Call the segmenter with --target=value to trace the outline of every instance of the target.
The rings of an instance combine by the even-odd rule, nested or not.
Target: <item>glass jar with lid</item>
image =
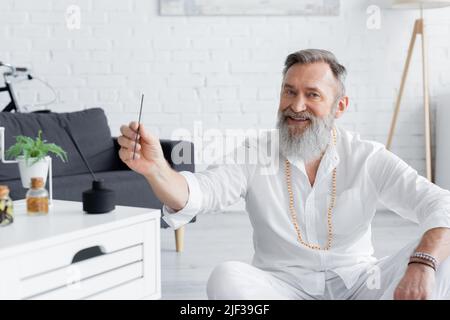
[[[49,195],[48,191],[44,188],[44,179],[41,177],[31,178],[31,188],[27,191],[26,196],[27,210],[27,214],[32,216],[37,215],[44,215],[48,214],[49,206]]]
[[[13,208],[13,202],[11,198],[9,197],[9,193],[10,191],[8,186],[4,185],[0,185],[0,226],[3,226],[8,225],[12,223],[14,219]]]

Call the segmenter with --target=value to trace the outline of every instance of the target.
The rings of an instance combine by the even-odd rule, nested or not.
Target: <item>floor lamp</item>
[[[427,43],[423,13],[423,9],[440,8],[450,6],[450,0],[394,0],[392,7],[400,9],[420,9],[420,19],[416,19],[414,25],[411,39],[409,45],[406,61],[404,67],[397,99],[386,146],[388,150],[390,149],[400,106],[401,100],[412,55],[417,35],[421,35],[422,40],[421,42],[422,68],[423,90],[424,115],[425,127],[425,141],[426,163],[426,175],[429,181],[433,181],[433,176],[431,154],[431,131],[430,116],[429,93],[428,72],[427,49]]]

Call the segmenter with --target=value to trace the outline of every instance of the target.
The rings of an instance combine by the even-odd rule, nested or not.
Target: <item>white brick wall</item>
[[[113,135],[118,135],[120,124],[137,119],[141,91],[146,93],[143,121],[152,130],[163,138],[169,138],[173,130],[182,127],[192,130],[194,121],[202,121],[204,128],[262,128],[274,125],[283,64],[286,54],[299,49],[313,47],[331,49],[349,70],[347,85],[350,102],[349,112],[339,122],[350,129],[359,131],[365,137],[385,143],[413,22],[419,13],[412,11],[396,11],[382,8],[381,30],[369,30],[366,26],[366,7],[379,1],[347,0],[341,2],[342,9],[339,17],[165,17],[158,15],[158,0],[2,0],[0,16],[0,61],[31,67],[37,76],[45,79],[55,87],[59,100],[51,109],[69,111],[98,106],[105,108]],[[415,50],[394,144],[394,151],[422,173],[425,171],[419,49]],[[450,91],[450,9],[439,9],[425,12],[429,23],[429,48],[431,101],[433,108],[439,99]],[[81,9],[81,30],[67,30],[64,12],[69,4],[78,4]],[[37,84],[36,89],[20,93],[21,101],[28,104],[48,94],[38,92]],[[7,100],[3,94],[0,98],[2,106]]]

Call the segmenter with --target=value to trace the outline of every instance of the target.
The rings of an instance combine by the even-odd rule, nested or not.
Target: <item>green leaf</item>
[[[29,164],[29,158],[37,158],[33,160],[33,164],[40,160],[44,158],[51,153],[55,154],[58,157],[64,162],[68,161],[67,153],[59,146],[53,143],[46,143],[46,140],[42,140],[42,130],[39,130],[36,138],[35,139],[22,135],[16,136],[16,143],[7,149],[6,154],[8,158],[16,158],[21,155],[24,156],[26,163]]]

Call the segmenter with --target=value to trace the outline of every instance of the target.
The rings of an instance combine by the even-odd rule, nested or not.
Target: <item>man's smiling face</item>
[[[339,89],[339,85],[328,64],[323,62],[308,64],[296,64],[288,69],[283,81],[280,96],[280,101],[279,112],[284,116],[283,120],[288,126],[292,134],[297,135],[303,133],[306,128],[311,125],[312,117],[323,118],[329,115],[337,101]]]
[[[300,158],[307,162],[319,159],[329,143],[331,131],[336,118],[340,117],[347,107],[348,103],[348,97],[342,96],[342,90],[329,65],[324,62],[305,64],[294,64],[287,71],[283,80],[280,97],[277,126],[280,136],[280,151],[287,157]]]

